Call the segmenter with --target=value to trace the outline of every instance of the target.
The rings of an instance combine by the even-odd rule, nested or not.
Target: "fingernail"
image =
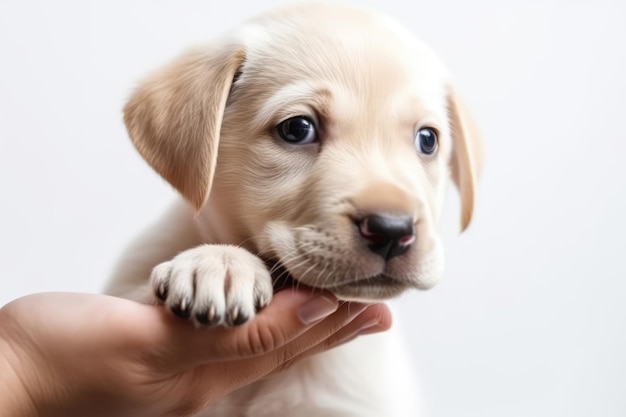
[[[321,295],[309,300],[299,308],[299,317],[302,322],[307,325],[323,319],[336,311],[338,307],[337,301],[325,296]]]

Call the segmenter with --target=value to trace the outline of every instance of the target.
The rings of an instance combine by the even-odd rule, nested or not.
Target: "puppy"
[[[108,293],[148,302],[160,301],[175,314],[201,325],[240,325],[253,317],[256,311],[269,303],[273,295],[271,266],[298,283],[332,292],[341,300],[374,301],[389,299],[410,288],[429,289],[442,275],[443,255],[436,228],[442,207],[446,180],[450,175],[460,191],[462,205],[461,226],[465,230],[472,216],[480,149],[473,124],[452,86],[447,71],[430,50],[391,20],[369,10],[323,5],[286,7],[249,21],[229,35],[188,52],[147,79],[132,96],[125,108],[125,120],[131,139],[142,156],[184,199],[132,246],[116,271]],[[205,412],[207,416],[416,416],[414,387],[393,332],[361,339],[312,358],[231,395]]]

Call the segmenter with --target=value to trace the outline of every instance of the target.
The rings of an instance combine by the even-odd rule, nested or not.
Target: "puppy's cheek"
[[[282,259],[295,252],[296,245],[295,238],[290,229],[285,223],[276,221],[277,222],[269,222],[261,229],[261,233],[254,237],[255,243],[263,255],[262,257],[275,257]]]
[[[428,253],[423,254],[418,261],[416,287],[421,290],[427,290],[433,288],[439,281],[443,275],[444,269],[444,256],[443,245],[438,237],[432,237],[432,245]]]
[[[264,229],[270,224],[274,222],[286,221],[292,223],[301,217],[307,215],[308,207],[303,204],[313,199],[303,191],[305,180],[302,176],[292,175],[289,169],[278,168],[273,170],[274,174],[271,178],[254,178],[243,184],[242,194],[246,196],[245,200],[240,197],[241,204],[245,209],[245,220],[248,225],[248,230],[253,231],[253,235]]]

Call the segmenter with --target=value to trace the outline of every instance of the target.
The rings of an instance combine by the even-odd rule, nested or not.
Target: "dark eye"
[[[281,139],[288,143],[300,145],[303,144],[308,144],[314,142],[317,138],[317,133],[313,122],[309,119],[303,116],[296,116],[280,123],[276,128],[276,130]]]
[[[434,153],[437,149],[438,143],[438,139],[436,131],[430,128],[421,128],[417,133],[415,139],[415,145],[418,151],[423,154],[430,155]]]

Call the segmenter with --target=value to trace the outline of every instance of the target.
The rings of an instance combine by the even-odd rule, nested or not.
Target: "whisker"
[[[297,281],[298,285],[300,282],[300,281],[304,279],[307,274],[311,271],[311,269],[317,266],[317,264],[313,263],[300,277]]]

